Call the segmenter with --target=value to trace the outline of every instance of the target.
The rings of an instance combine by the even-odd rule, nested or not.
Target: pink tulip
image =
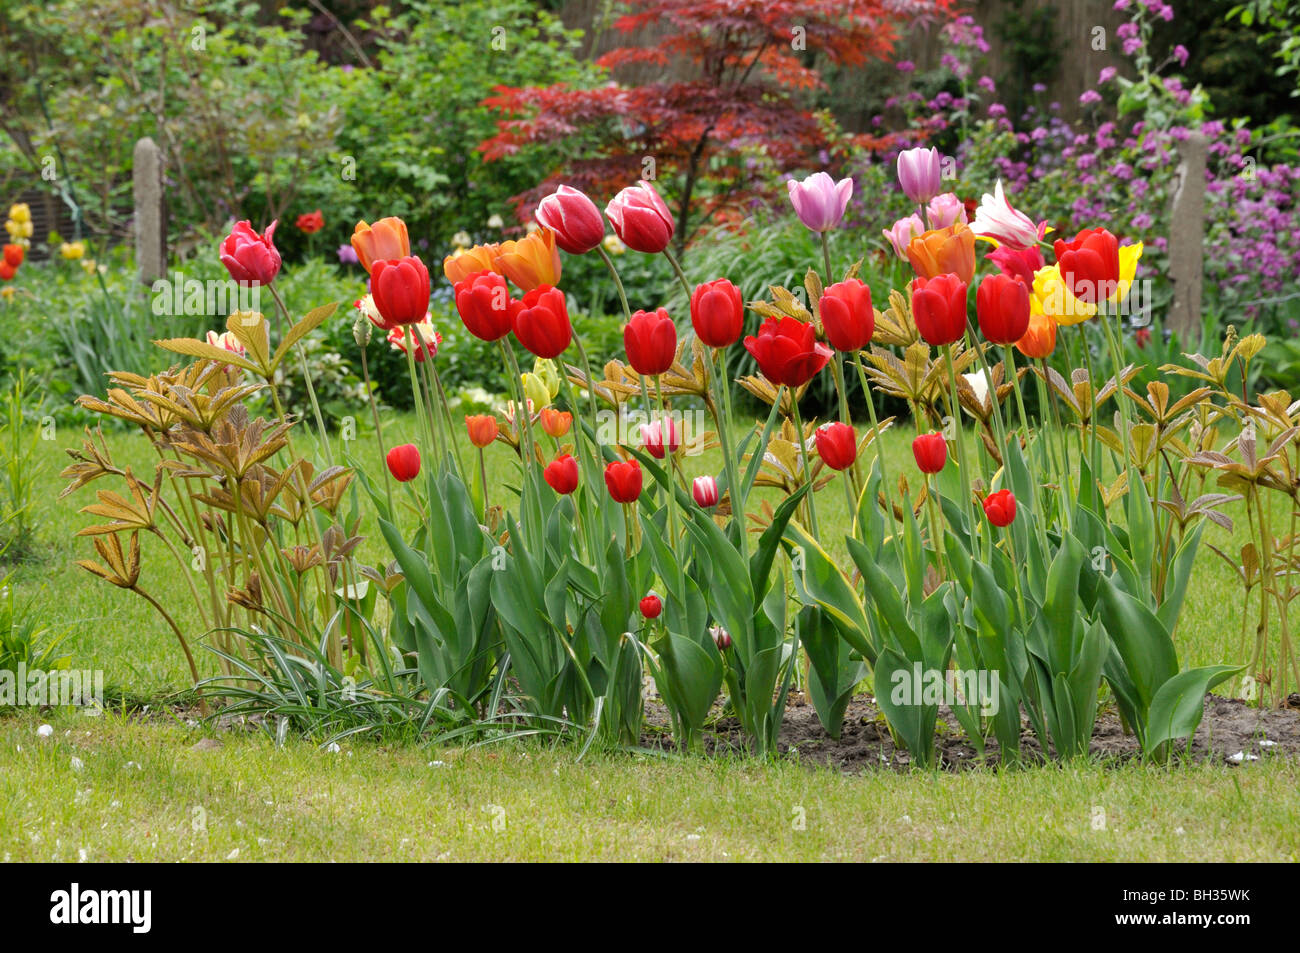
[[[812,231],[825,232],[838,226],[842,220],[853,191],[853,182],[851,178],[845,178],[836,183],[826,172],[817,172],[800,182],[790,179],[787,184],[790,199],[801,222]]]
[[[898,178],[904,192],[910,200],[918,205],[924,205],[940,193],[941,185],[941,170],[939,153],[935,147],[928,148],[918,147],[901,152],[898,157],[897,166]]]
[[[956,222],[967,224],[967,217],[964,204],[954,193],[949,192],[940,194],[931,200],[927,207],[927,213],[931,229],[940,229],[948,227]]]
[[[693,498],[698,505],[705,509],[709,509],[717,505],[719,498],[719,491],[716,478],[712,476],[702,476],[694,479],[692,485]]]
[[[537,221],[555,233],[557,245],[569,254],[584,254],[599,245],[605,234],[604,222],[597,207],[586,194],[567,185],[560,185],[557,191],[541,200],[535,214]]]
[[[605,210],[615,232],[625,245],[639,252],[654,254],[664,251],[674,234],[675,224],[669,209],[650,183],[640,180],[637,185],[623,189],[607,205]]]
[[[919,236],[925,232],[925,226],[920,216],[914,213],[906,218],[900,219],[894,223],[891,229],[882,231],[883,236],[890,242],[897,257],[903,260],[907,260],[906,248],[912,239]]]
[[[237,223],[219,248],[220,259],[235,281],[258,285],[269,284],[276,278],[281,266],[281,257],[273,242],[272,238],[277,222],[273,221],[261,234],[253,230],[249,221],[245,220]]]

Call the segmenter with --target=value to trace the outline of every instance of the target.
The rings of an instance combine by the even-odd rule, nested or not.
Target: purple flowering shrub
[[[1249,322],[1267,334],[1291,337],[1300,327],[1300,162],[1294,150],[1282,150],[1273,126],[1249,129],[1244,121],[1213,117],[1213,105],[1199,87],[1189,87],[1178,71],[1187,64],[1188,51],[1179,45],[1157,57],[1150,39],[1156,22],[1173,20],[1174,9],[1160,0],[1119,0],[1114,6],[1130,16],[1112,39],[1132,64],[1137,78],[1127,79],[1111,66],[1099,71],[1095,84],[1079,98],[1085,118],[1072,124],[1061,117],[1059,103],[1041,103],[1042,85],[1033,88],[1040,101],[1013,118],[998,99],[994,81],[977,68],[988,47],[979,24],[963,16],[944,27],[945,54],[937,73],[919,74],[910,62],[897,65],[909,88],[886,101],[886,109],[902,112],[909,130],[892,151],[867,158],[855,172],[859,194],[873,195],[872,214],[905,216],[915,211],[891,181],[897,152],[916,144],[937,144],[950,157],[950,189],[969,204],[1001,179],[1018,208],[1051,224],[1057,236],[1069,237],[1083,227],[1107,227],[1125,242],[1143,241],[1146,246],[1137,277],[1154,280],[1152,300],[1157,320],[1173,293],[1168,277],[1169,212],[1178,181],[1179,144],[1197,132],[1208,140],[1203,310],[1216,322]],[[897,201],[876,201],[891,190]],[[887,125],[882,115],[873,122],[878,130]]]

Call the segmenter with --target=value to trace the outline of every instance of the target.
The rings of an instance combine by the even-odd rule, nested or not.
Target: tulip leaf
[[[1243,670],[1244,666],[1216,665],[1187,670],[1172,677],[1159,688],[1152,700],[1148,714],[1144,748],[1150,755],[1166,742],[1192,737],[1202,718],[1205,694],[1222,682]]]

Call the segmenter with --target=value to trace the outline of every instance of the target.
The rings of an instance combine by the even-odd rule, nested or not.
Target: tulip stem
[[[954,423],[954,437],[962,483],[964,484],[965,496],[964,507],[971,507],[976,521],[972,526],[972,534],[979,521],[979,513],[970,479],[971,474],[967,466],[962,429],[955,367],[951,344],[944,344],[943,349],[948,369],[950,385],[949,396],[949,410]]]
[[[610,256],[602,245],[597,245],[596,249],[610,273],[623,309],[625,318],[630,321],[631,317],[631,312],[622,281]]]
[[[426,454],[433,454],[434,441],[432,428],[421,392],[419,376],[415,365],[412,337],[409,326],[405,326],[404,331],[405,352],[408,365],[408,373],[411,383],[413,402],[413,408],[420,419],[422,433],[421,440],[426,442]]]
[[[659,432],[659,440],[668,460],[670,483],[666,495],[665,505],[668,509],[671,538],[671,548],[676,556],[679,543],[676,508],[677,459],[672,444],[676,442],[668,435],[677,432],[669,417],[666,403],[664,399],[660,376],[655,376],[655,387],[660,409]],[[683,564],[679,558],[679,565]]]
[[[300,363],[309,400],[317,427],[319,440],[323,446],[324,454],[328,465],[333,466],[332,451],[328,436],[315,392],[304,349],[299,341],[294,347]],[[265,285],[271,292],[278,309],[286,321],[292,324],[287,308],[273,283]]]
[[[436,366],[433,362],[433,355],[428,354],[426,349],[426,361],[443,413],[443,418],[446,424],[448,432],[447,437],[448,443],[453,452],[459,475],[467,475],[455,435],[455,430],[450,413],[447,397]]]
[[[385,452],[381,421],[378,411],[368,370],[367,348],[364,344],[360,348],[363,379],[376,430],[376,435],[381,456]],[[392,477],[388,470],[387,466],[382,467],[390,517],[395,518],[391,484]]]
[[[884,496],[890,530],[892,534],[894,514],[882,443],[882,435],[870,387],[862,361],[862,354],[859,350],[854,361],[860,380],[872,425],[873,435],[872,443],[875,448],[877,461],[880,469],[882,492]],[[856,519],[856,511],[850,514],[850,519]],[[873,499],[872,504],[877,504]]]
[[[826,275],[826,288],[835,283],[834,280],[827,232],[823,231],[819,233]]]
[[[692,289],[678,261],[669,247],[665,247],[663,253],[672,266],[686,294],[688,302],[692,294]]]
[[[523,448],[523,437],[526,437],[528,446],[525,470],[536,462],[537,453],[527,395],[522,390],[522,375],[512,347],[507,344],[503,338],[500,342],[512,374],[517,397],[517,416],[516,421],[517,433],[521,438],[521,452]]]
[[[815,490],[801,414],[799,408],[797,391],[792,387],[790,391],[792,409],[796,430],[796,435],[800,450],[804,474],[809,486],[809,491],[806,497],[808,503],[809,527],[814,537],[820,537],[815,508]]]
[[[730,430],[731,422],[731,406],[725,349],[715,349],[718,364],[717,383],[721,400],[718,433],[723,455],[724,470],[731,504],[731,517],[738,529],[738,547],[743,559],[748,565],[747,528],[744,522],[746,499],[738,481]],[[705,360],[704,365],[706,375],[710,374],[712,360]],[[755,452],[761,454],[767,449],[759,446]],[[709,382],[705,379],[706,389]]]

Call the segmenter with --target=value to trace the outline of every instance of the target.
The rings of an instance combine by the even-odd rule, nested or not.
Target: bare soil
[[[807,763],[833,767],[850,774],[874,770],[905,770],[912,762],[907,750],[894,744],[887,726],[870,696],[864,694],[850,701],[839,739],[832,738],[822,727],[813,708],[802,696],[791,694],[779,740],[780,754]],[[1300,756],[1300,712],[1289,706],[1280,710],[1253,707],[1243,701],[1207,694],[1203,718],[1190,744],[1177,749],[1176,758],[1198,762],[1209,760],[1235,765],[1268,758]],[[945,706],[940,711],[936,742],[943,770],[962,770],[999,763],[999,746],[991,736],[986,743],[983,759]],[[1089,752],[1096,761],[1118,763],[1140,759],[1141,752],[1135,736],[1125,732],[1116,712],[1104,711],[1098,719]],[[747,746],[737,720],[718,711],[718,717],[704,738],[705,749],[712,753],[743,752]],[[672,746],[667,710],[657,701],[647,702],[644,745],[661,750]],[[1026,722],[1022,735],[1022,759],[1030,762],[1044,760],[1039,742]],[[1300,708],[1300,697],[1291,696],[1296,705]]]

